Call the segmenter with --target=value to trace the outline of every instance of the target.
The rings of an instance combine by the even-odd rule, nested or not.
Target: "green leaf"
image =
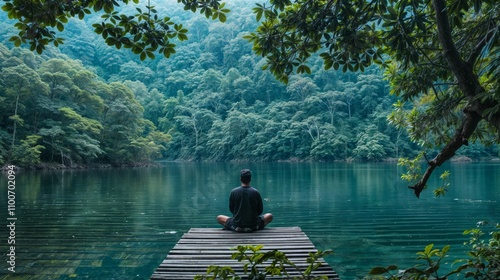
[[[57,22],[57,27],[58,31],[62,32],[64,30],[64,26],[61,22]]]
[[[428,255],[429,255],[434,245],[435,244],[428,244],[425,248],[423,253],[424,253]]]
[[[3,7],[2,5],[2,10],[6,12],[12,11],[14,9],[14,5],[13,4],[8,2],[9,3],[5,3]]]
[[[391,6],[387,7],[387,9],[392,17],[393,19],[398,17],[397,11]]]
[[[220,23],[221,22],[223,23],[226,22],[227,18],[225,14],[224,13],[220,13],[219,16]]]

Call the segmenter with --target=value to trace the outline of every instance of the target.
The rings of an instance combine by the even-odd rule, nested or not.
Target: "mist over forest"
[[[73,166],[91,164],[106,164],[117,165],[147,163],[154,160],[224,161],[379,161],[416,156],[423,148],[411,141],[405,132],[389,124],[387,119],[397,99],[389,94],[388,84],[379,68],[373,65],[362,72],[324,70],[319,57],[313,58],[310,75],[292,75],[287,84],[280,82],[268,71],[261,70],[265,60],[252,52],[252,45],[242,37],[258,27],[252,10],[255,2],[239,0],[226,2],[231,11],[225,23],[208,20],[202,15],[187,12],[175,1],[166,1],[151,1],[160,14],[169,15],[173,21],[189,29],[188,40],[177,43],[176,52],[169,58],[160,56],[142,61],[129,50],[110,47],[93,31],[92,24],[101,20],[96,14],[86,16],[85,21],[71,19],[61,36],[66,41],[57,48],[49,47],[41,56],[25,48],[15,48],[9,40],[17,31],[4,13],[0,13],[0,164],[11,163],[28,166],[44,163],[52,163]],[[458,155],[474,159],[487,159],[498,156],[498,147],[471,143],[460,150]],[[136,12],[136,5],[127,5],[122,11]],[[432,149],[425,152],[430,155],[438,153]]]

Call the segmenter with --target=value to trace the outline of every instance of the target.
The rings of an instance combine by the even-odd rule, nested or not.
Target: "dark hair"
[[[242,183],[247,184],[251,181],[251,171],[248,169],[242,169],[240,173],[240,179]]]

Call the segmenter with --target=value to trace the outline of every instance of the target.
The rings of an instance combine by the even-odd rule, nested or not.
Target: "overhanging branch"
[[[457,150],[464,145],[468,145],[468,139],[476,129],[478,124],[482,119],[480,115],[473,111],[466,109],[464,111],[464,117],[461,125],[454,135],[450,142],[444,147],[436,157],[428,162],[428,166],[421,180],[416,184],[408,188],[413,189],[416,196],[419,197],[421,192],[426,187],[427,182],[435,168],[439,166],[454,156]]]

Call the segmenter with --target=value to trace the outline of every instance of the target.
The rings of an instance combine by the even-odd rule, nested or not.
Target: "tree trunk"
[[[14,122],[13,132],[11,148],[14,149],[15,145],[16,134],[17,126],[17,119],[15,119]],[[18,94],[16,98],[16,100],[14,116],[17,116],[18,107],[19,97],[20,95]]]

